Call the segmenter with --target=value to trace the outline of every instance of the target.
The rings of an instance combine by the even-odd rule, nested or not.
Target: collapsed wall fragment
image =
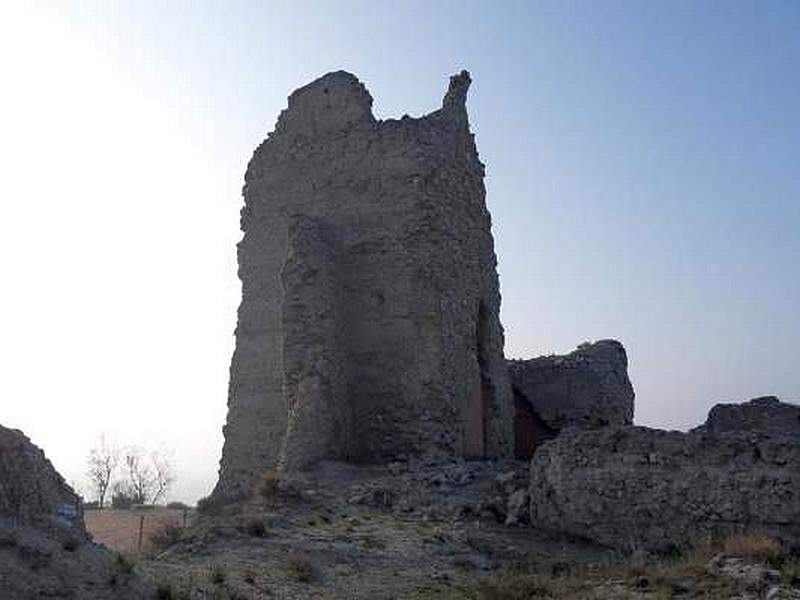
[[[793,415],[797,407],[788,403],[750,403],[726,406],[732,415],[747,414],[752,430],[741,419],[737,426],[710,430],[699,428],[688,433],[630,426],[589,429],[571,428],[535,451],[530,472],[530,520],[535,527],[580,536],[623,550],[643,549],[660,551],[683,547],[744,531],[768,534],[793,546],[800,544],[800,438],[795,431],[767,431],[762,425],[778,412]],[[715,421],[715,408],[708,420]]]
[[[519,459],[530,459],[535,449],[563,429],[572,426],[593,428],[597,427],[633,424],[635,393],[627,372],[628,364],[626,352],[622,344],[615,340],[601,340],[594,343],[584,343],[568,355],[549,355],[526,360],[509,360],[508,364],[515,405],[515,456]]]

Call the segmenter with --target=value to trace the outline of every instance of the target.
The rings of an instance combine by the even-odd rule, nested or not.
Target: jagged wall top
[[[288,106],[280,115],[274,132],[284,135],[292,134],[307,137],[315,137],[329,135],[354,127],[362,126],[371,127],[378,123],[372,112],[373,99],[366,87],[355,75],[343,70],[327,73],[310,83],[294,91],[288,98]],[[443,98],[441,109],[426,116],[439,116],[444,113],[458,120],[466,121],[466,98],[472,80],[468,71],[464,70],[450,77],[449,87]]]
[[[276,133],[302,135],[313,137],[337,132],[355,125],[371,125],[376,122],[371,109],[373,100],[366,88],[355,75],[342,70],[329,73],[294,91],[288,98],[288,107],[281,113],[276,126]]]

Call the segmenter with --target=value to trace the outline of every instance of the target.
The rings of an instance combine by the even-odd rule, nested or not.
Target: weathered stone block
[[[628,362],[624,346],[615,340],[602,340],[595,343],[582,345],[570,354],[545,356],[527,360],[509,360],[508,364],[515,404],[515,456],[521,459],[530,458],[538,445],[554,436],[562,429],[569,426],[591,427],[632,424],[635,394],[627,373]]]

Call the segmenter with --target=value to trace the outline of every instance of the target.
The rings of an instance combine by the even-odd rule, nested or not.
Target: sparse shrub
[[[624,573],[627,578],[632,579],[636,579],[645,575],[649,566],[649,555],[643,549],[636,547],[627,557],[624,566]]]
[[[176,597],[174,589],[171,583],[162,581],[157,583],[156,587],[156,591],[155,595],[157,600],[176,600]]]
[[[500,576],[482,581],[479,586],[478,591],[480,600],[527,600],[537,598],[559,598],[558,590],[554,589],[552,579],[533,574],[531,575],[518,575]]]
[[[127,574],[132,573],[135,567],[134,561],[129,557],[121,553],[116,553],[115,558],[115,564],[120,573]]]
[[[182,502],[178,501],[173,501],[166,504],[166,508],[177,510],[188,510],[190,507],[186,504]]]
[[[0,531],[0,548],[8,548],[17,546],[19,542],[16,534],[12,531]]]
[[[80,541],[74,537],[70,537],[63,541],[62,546],[65,551],[70,552],[75,552],[80,545]]]
[[[225,566],[216,562],[209,567],[209,579],[213,584],[217,585],[221,585],[226,581],[227,577],[227,570]]]
[[[250,585],[254,585],[255,583],[255,572],[250,569],[249,569],[245,571],[243,578],[244,582]]]
[[[781,567],[781,574],[784,582],[789,585],[796,586],[800,586],[800,557],[794,557],[784,561]]]
[[[307,556],[293,550],[288,556],[286,566],[287,574],[298,582],[309,582],[315,577],[315,569],[313,564]]]
[[[363,541],[364,547],[365,549],[369,549],[384,550],[387,548],[387,542],[382,538],[375,536],[366,536]]]
[[[171,581],[162,579],[156,583],[156,589],[155,596],[156,600],[191,600],[191,587],[186,585],[185,583],[178,585]]]
[[[257,491],[258,495],[268,502],[272,501],[279,495],[279,479],[277,473],[271,469],[264,472],[257,486]]]
[[[774,539],[764,534],[758,533],[745,533],[731,536],[724,541],[723,548],[725,554],[736,557],[770,563],[777,561],[783,552],[780,543]]]
[[[201,515],[208,516],[218,516],[222,513],[223,504],[220,500],[212,496],[208,496],[200,499],[197,503],[197,510]]]
[[[91,501],[89,502],[84,502],[83,505],[84,510],[97,510],[101,508],[98,501]]]
[[[264,519],[254,518],[247,521],[239,530],[253,537],[266,537],[268,530]]]
[[[176,543],[181,539],[183,532],[182,528],[173,524],[166,524],[151,534],[150,539],[151,542],[155,548],[160,549],[166,548]]]
[[[120,510],[126,510],[131,508],[134,503],[134,497],[126,491],[122,489],[117,489],[112,495],[112,508]]]

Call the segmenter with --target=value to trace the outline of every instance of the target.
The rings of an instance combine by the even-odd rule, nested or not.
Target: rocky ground
[[[59,598],[81,600],[136,600],[153,597],[155,590],[151,584],[139,576],[131,562],[92,542],[85,530],[81,500],[54,468],[41,449],[36,446],[20,431],[0,426],[0,600],[35,600]]]
[[[7,600],[72,599],[77,600],[138,600],[154,597],[155,587],[135,571],[133,562],[79,536],[63,530],[32,527],[0,518],[0,599]]]
[[[432,464],[418,462],[376,467],[361,467],[327,462],[301,477],[279,482],[269,473],[252,499],[235,506],[203,505],[204,515],[189,530],[166,532],[161,549],[138,563],[135,569],[157,584],[157,597],[181,599],[339,598],[356,599],[473,598],[482,600],[537,598],[771,598],[800,598],[798,563],[767,538],[739,544],[746,550],[711,548],[671,559],[626,556],[576,539],[549,535],[518,524],[504,524],[521,516],[507,511],[526,484],[526,463],[466,462]]]

